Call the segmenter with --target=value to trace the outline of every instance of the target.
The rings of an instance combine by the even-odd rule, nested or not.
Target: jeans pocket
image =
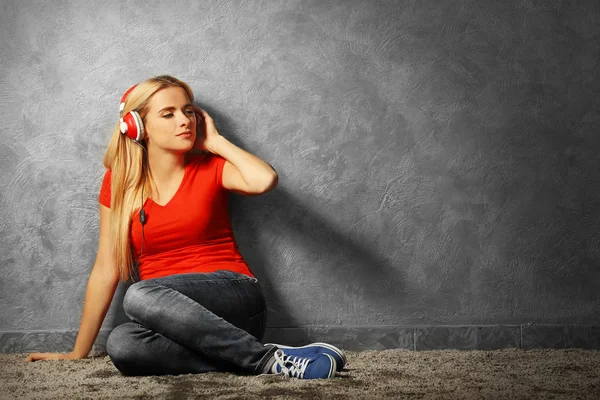
[[[249,280],[255,283],[259,282],[256,278],[245,274],[239,273],[229,270],[219,270],[215,272],[217,272],[225,276],[230,279],[247,280]]]
[[[267,312],[265,308],[263,310],[256,314],[248,318],[246,326],[246,331],[255,337],[260,341],[261,341],[264,335],[266,326],[266,316]]]

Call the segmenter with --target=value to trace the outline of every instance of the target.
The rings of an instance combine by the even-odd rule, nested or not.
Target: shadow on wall
[[[240,218],[256,223],[237,223],[240,232],[238,241],[241,252],[248,261],[258,255],[259,262],[249,264],[255,274],[267,287],[267,297],[272,315],[268,327],[294,327],[317,324],[330,325],[357,325],[350,320],[358,319],[366,324],[379,324],[378,316],[389,316],[398,311],[405,295],[403,280],[395,266],[368,243],[344,234],[337,227],[327,223],[326,216],[316,212],[317,206],[304,203],[296,196],[291,194],[281,185],[259,198],[243,199],[233,208],[239,210]],[[279,259],[286,255],[299,264],[277,265],[269,259],[269,248],[275,249]],[[261,238],[262,247],[258,251],[246,250],[246,238]],[[315,315],[300,318],[307,310],[313,310]],[[271,277],[276,275],[288,281],[275,282]],[[277,287],[283,287],[292,289],[287,291]]]

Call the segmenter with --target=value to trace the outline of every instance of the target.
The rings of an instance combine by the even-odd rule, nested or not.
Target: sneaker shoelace
[[[304,358],[288,356],[281,356],[282,352],[278,351],[274,353],[275,361],[281,368],[281,372],[285,375],[289,377],[303,378],[306,368],[311,359],[307,358]]]

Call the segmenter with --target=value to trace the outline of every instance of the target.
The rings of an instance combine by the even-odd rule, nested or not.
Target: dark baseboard
[[[313,342],[326,342],[351,351],[395,349],[397,348],[418,351],[444,349],[471,350],[491,350],[511,348],[525,349],[550,348],[554,349],[569,348],[600,349],[600,325],[515,325],[511,326],[383,326],[361,327],[312,327],[290,328],[268,328],[263,341],[296,346]]]
[[[416,350],[414,351],[445,349],[470,350],[491,350],[511,348],[527,349],[547,348],[552,349],[579,348],[600,350],[600,325],[527,325],[488,326],[367,326],[353,327],[331,326],[310,326],[291,328],[268,327],[262,341],[295,346],[303,345],[314,342],[326,342],[350,351],[397,349]],[[72,351],[78,331],[0,331],[0,353],[61,352]],[[101,329],[91,353],[104,353],[106,340],[111,329]]]

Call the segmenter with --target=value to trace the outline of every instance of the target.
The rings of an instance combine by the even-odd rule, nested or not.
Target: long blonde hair
[[[109,239],[113,259],[119,270],[119,280],[123,282],[133,281],[134,267],[132,251],[129,240],[129,234],[133,215],[136,209],[140,207],[155,187],[154,181],[144,162],[144,150],[120,131],[119,122],[117,121],[110,141],[103,160],[104,167],[111,170],[111,211]],[[176,86],[184,89],[193,104],[194,98],[192,91],[187,84],[169,75],[159,75],[146,80],[140,83],[128,94],[121,116],[133,110],[138,112],[143,122],[149,110],[151,97],[158,91],[165,88]],[[147,133],[146,138],[141,140],[145,147],[147,139]],[[142,185],[144,187],[142,199]],[[144,185],[144,174],[146,177]]]

